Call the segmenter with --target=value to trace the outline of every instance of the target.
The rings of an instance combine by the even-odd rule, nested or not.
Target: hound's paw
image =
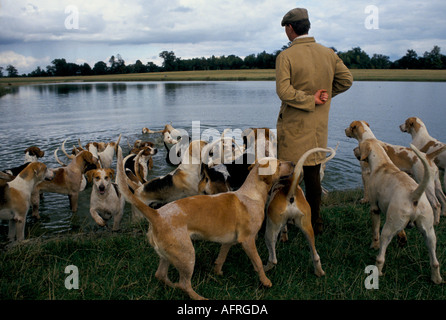
[[[266,272],[274,268],[276,264],[270,261],[268,261],[267,265],[264,265],[263,267],[265,272]]]
[[[263,285],[264,286],[269,288],[272,287],[272,282],[267,278],[266,278],[261,281]]]
[[[94,221],[100,226],[102,227],[106,226],[106,222],[100,217],[99,216],[97,217],[93,217]]]
[[[215,266],[214,269],[214,273],[217,275],[221,276],[223,275],[223,271],[222,271],[221,267]]]
[[[318,278],[319,277],[325,276],[325,272],[321,269],[319,270],[315,270],[315,274]]]
[[[439,279],[435,277],[434,276],[431,280],[436,284],[445,284],[446,282],[440,277]]]
[[[358,202],[361,204],[368,204],[369,202],[368,198],[363,198]]]
[[[372,241],[371,246],[370,244],[370,248],[377,250],[379,249],[380,245],[379,239],[378,241]]]

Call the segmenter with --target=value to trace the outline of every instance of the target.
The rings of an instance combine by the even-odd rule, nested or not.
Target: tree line
[[[277,55],[288,47],[284,46],[281,50],[270,53],[263,52],[249,55],[243,58],[234,55],[214,57],[214,55],[208,58],[203,57],[199,58],[185,59],[176,56],[173,51],[162,51],[158,56],[163,59],[161,67],[151,62],[145,64],[138,60],[133,64],[126,65],[124,60],[120,54],[111,56],[108,62],[99,61],[92,67],[88,63],[79,64],[71,63],[62,58],[54,59],[44,70],[39,66],[30,73],[20,75],[26,77],[94,75],[159,72],[176,71],[213,70],[256,69],[274,69]],[[346,66],[351,69],[446,69],[446,56],[440,53],[440,47],[434,46],[431,51],[426,51],[421,57],[412,49],[407,50],[406,55],[392,62],[388,56],[380,54],[375,54],[371,57],[359,47],[343,52],[333,49],[343,61]],[[0,67],[0,77],[19,77],[17,70],[12,64],[5,67]]]

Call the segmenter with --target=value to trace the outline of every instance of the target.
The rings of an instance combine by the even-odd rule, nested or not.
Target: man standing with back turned
[[[277,122],[278,158],[296,163],[305,152],[316,147],[327,148],[328,121],[331,98],[347,90],[351,87],[353,80],[351,73],[334,51],[315,42],[315,38],[308,36],[310,25],[307,9],[295,8],[288,12],[283,18],[281,25],[285,27],[285,32],[291,43],[289,48],[280,53],[276,61],[276,91],[282,102]],[[304,180],[307,200],[311,206],[312,223],[315,234],[321,234],[323,227],[323,223],[320,213],[320,207],[322,190],[320,180],[320,164],[326,157],[325,153],[316,153],[309,156],[304,164]]]

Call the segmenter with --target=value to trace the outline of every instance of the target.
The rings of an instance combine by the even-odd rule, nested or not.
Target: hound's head
[[[210,168],[207,164],[202,164],[201,177],[198,187],[199,194],[207,194],[207,195],[220,193],[230,191],[230,189],[226,180],[224,172],[219,171],[215,168]]]
[[[195,141],[191,141],[185,151],[180,153],[184,156],[182,156],[181,159],[181,163],[184,164],[190,164],[201,165],[202,154],[203,150],[206,146],[208,144],[206,141],[202,140],[193,140]],[[180,145],[184,145],[183,140],[182,140]]]
[[[33,162],[38,161],[38,159],[43,157],[44,155],[44,151],[42,151],[39,147],[35,146],[31,146],[25,150],[25,162]]]
[[[368,123],[364,121],[353,121],[350,125],[350,126],[345,129],[345,133],[347,137],[354,138],[360,141],[367,138],[370,138],[370,135],[374,135],[373,134]]]
[[[172,135],[174,130],[175,130],[172,126],[168,124],[168,126],[167,124],[162,132],[163,136],[164,143],[165,142],[169,144],[177,144],[178,142],[178,140],[173,138]]]
[[[75,159],[81,159],[82,162],[83,160],[84,171],[88,171],[85,169],[90,168],[95,168],[93,169],[100,167],[98,159],[95,157],[94,157],[92,153],[88,151],[82,151],[77,155]]]
[[[402,123],[399,127],[402,132],[406,132],[412,135],[415,135],[421,128],[425,127],[424,123],[419,118],[415,117],[411,117],[407,119],[406,120],[403,124]]]
[[[287,177],[293,174],[294,170],[294,164],[290,161],[283,161],[273,157],[266,157],[258,160],[250,166],[251,171],[255,170],[259,176],[260,180],[264,181],[266,184],[271,185],[276,182],[281,178]]]
[[[33,180],[37,183],[41,182],[45,180],[49,181],[53,179],[54,175],[53,171],[50,169],[48,169],[46,165],[42,163],[38,162],[32,162],[23,170],[22,170],[20,174],[19,174],[22,179],[26,180],[30,180],[35,179]]]
[[[99,168],[101,169],[97,169],[91,170],[86,173],[87,179],[90,183],[93,183],[93,187],[98,193],[102,195],[106,193],[109,189],[112,184],[112,179],[114,178],[115,172],[113,169],[109,168],[103,169],[105,168]]]
[[[153,142],[147,141],[144,142],[140,140],[136,140],[138,141],[135,141],[133,149],[130,152],[130,153],[135,154],[137,154],[143,150],[144,150],[143,154],[142,155],[144,156],[155,155],[157,152],[158,151]]]
[[[102,152],[105,151],[106,147],[107,149],[108,143],[104,142],[97,142],[97,148],[98,152]]]

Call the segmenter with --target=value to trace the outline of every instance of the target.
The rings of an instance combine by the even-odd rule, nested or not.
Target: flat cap
[[[284,26],[291,23],[306,19],[309,19],[307,9],[303,8],[295,8],[286,13],[282,20],[281,25]]]

